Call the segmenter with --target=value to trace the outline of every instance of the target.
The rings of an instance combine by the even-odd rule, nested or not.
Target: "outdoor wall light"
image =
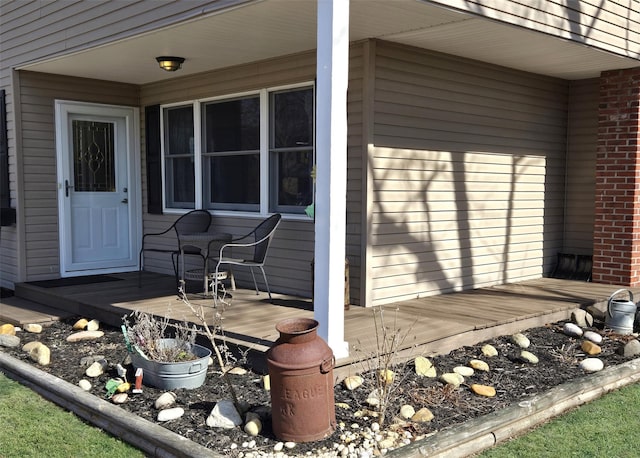
[[[181,68],[181,66],[185,59],[181,57],[169,56],[161,56],[156,58],[159,65],[163,70],[171,72],[176,71]]]

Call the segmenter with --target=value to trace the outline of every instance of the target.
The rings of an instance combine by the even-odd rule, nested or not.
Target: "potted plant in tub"
[[[185,388],[190,389],[200,387],[205,381],[211,350],[195,343],[197,332],[195,326],[190,328],[186,322],[183,326],[173,326],[175,333],[170,337],[168,331],[170,324],[167,318],[158,318],[145,312],[135,311],[131,315],[123,317],[122,329],[133,366],[137,369],[142,369],[144,383],[157,388],[166,389]]]

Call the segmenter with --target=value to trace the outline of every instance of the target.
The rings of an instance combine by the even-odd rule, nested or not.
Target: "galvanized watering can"
[[[617,333],[625,335],[632,334],[637,305],[633,302],[633,294],[629,290],[621,289],[616,291],[609,297],[607,305],[607,313],[605,319],[605,326]],[[629,300],[618,299],[614,299],[615,296],[626,291],[629,296]]]

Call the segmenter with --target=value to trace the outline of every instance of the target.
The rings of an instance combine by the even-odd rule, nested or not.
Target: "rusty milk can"
[[[309,442],[322,439],[333,433],[336,426],[334,399],[333,376],[334,357],[331,349],[322,338],[317,335],[317,328],[319,324],[316,320],[305,318],[293,318],[278,322],[276,328],[281,335],[267,353],[267,360],[271,386],[272,420],[273,433],[280,441]]]

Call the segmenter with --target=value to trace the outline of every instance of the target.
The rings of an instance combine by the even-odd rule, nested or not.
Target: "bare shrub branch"
[[[378,414],[378,419],[381,426],[385,422],[387,410],[394,395],[407,375],[406,367],[408,363],[400,361],[399,353],[403,348],[406,340],[414,326],[415,322],[410,325],[405,331],[398,326],[398,308],[395,309],[391,324],[387,324],[388,318],[384,305],[372,309],[374,322],[375,342],[375,348],[372,353],[363,355],[359,364],[362,368],[361,372],[367,386],[373,389],[373,393],[377,400],[376,410]],[[357,346],[355,352],[366,353]]]

